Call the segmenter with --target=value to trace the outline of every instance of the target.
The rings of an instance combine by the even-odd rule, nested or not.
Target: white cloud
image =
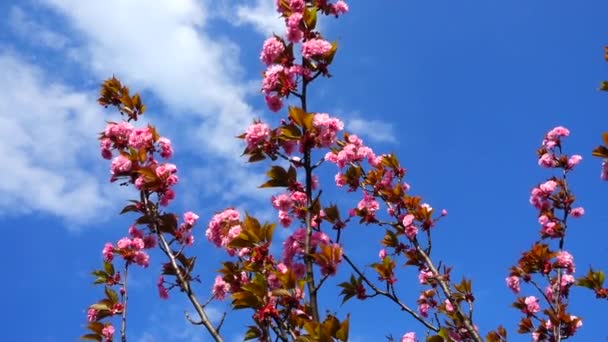
[[[366,137],[368,139],[374,142],[386,142],[393,143],[397,141],[391,124],[378,120],[363,119],[356,117],[351,117],[347,123],[347,128],[351,133]]]
[[[70,23],[83,35],[85,44],[81,48],[86,65],[101,79],[114,74],[125,81],[134,89],[145,89],[151,91],[170,107],[174,118],[178,118],[194,128],[185,133],[196,134],[200,146],[204,152],[219,155],[238,155],[240,151],[239,143],[233,138],[253,116],[253,109],[244,101],[248,88],[242,84],[237,45],[207,32],[208,9],[201,3],[193,0],[172,0],[156,1],[152,7],[146,0],[111,0],[102,2],[73,0],[43,0],[68,18]]]
[[[243,78],[244,73],[239,62],[239,48],[237,44],[215,33],[209,25],[213,4],[192,0],[170,0],[156,1],[152,7],[147,0],[109,0],[105,2],[73,0],[41,0],[66,17],[68,22],[82,37],[83,45],[78,50],[79,58],[100,80],[115,74],[133,89],[150,91],[167,106],[170,118],[161,118],[161,122],[174,126],[166,131],[162,125],[158,125],[161,133],[190,147],[190,151],[204,158],[205,164],[213,164],[213,171],[220,170],[212,178],[220,178],[243,193],[257,192],[249,174],[242,172],[244,160],[240,156],[243,148],[242,141],[235,139],[255,117],[261,116],[246,103],[246,97],[252,94],[251,82]],[[225,172],[236,169],[240,172]]]
[[[16,215],[34,210],[53,214],[75,222],[84,222],[110,206],[109,189],[101,186],[99,173],[84,165],[99,155],[95,137],[103,117],[96,107],[94,98],[84,93],[76,91],[63,84],[48,80],[42,71],[12,55],[2,54],[0,58],[0,83],[6,85],[0,93],[0,153],[5,161],[0,166],[4,181],[0,183],[0,212],[7,215]]]
[[[275,1],[263,0],[256,0],[255,4],[241,5],[237,6],[235,12],[237,26],[238,25],[248,24],[253,26],[258,32],[265,36],[269,36],[273,34],[283,35],[285,28],[284,20],[280,16],[276,9]]]
[[[26,39],[30,42],[33,43],[54,49],[61,49],[67,46],[69,42],[68,38],[61,34],[51,30],[36,22],[31,18],[19,7],[15,6],[12,6],[9,11],[8,22],[11,29],[15,34],[22,38]]]

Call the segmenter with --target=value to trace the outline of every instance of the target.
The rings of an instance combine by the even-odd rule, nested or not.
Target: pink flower
[[[554,140],[558,139],[561,137],[565,137],[569,136],[570,132],[568,129],[562,126],[559,126],[552,129],[552,130],[547,133],[547,139]]]
[[[433,278],[434,276],[432,271],[422,269],[424,270],[420,270],[419,276],[418,276],[420,284],[428,284],[429,282],[429,278]]]
[[[135,238],[135,237],[142,238],[144,237],[144,234],[142,230],[136,229],[138,228],[134,225],[131,225],[128,230],[129,234],[130,235]]]
[[[379,204],[376,200],[374,196],[367,193],[362,194],[364,195],[363,199],[358,203],[357,208],[360,210],[366,210],[369,216],[374,216],[376,212],[379,208]]]
[[[447,299],[445,299],[445,308],[447,312],[453,312],[454,310],[454,308],[451,302]]]
[[[108,341],[111,341],[115,332],[115,328],[110,324],[106,323],[106,324],[102,330],[101,333]]]
[[[219,276],[216,276],[212,291],[213,296],[217,299],[221,300],[225,299],[226,295],[230,290],[230,285],[223,280],[222,276],[217,275]]]
[[[414,215],[410,214],[406,214],[408,215],[405,215],[402,221],[403,226],[406,227],[412,225],[413,222],[415,218]]]
[[[280,210],[278,214],[278,217],[280,222],[282,226],[286,228],[290,226],[293,220],[293,219],[287,211],[282,211]]]
[[[538,300],[535,296],[529,296],[524,299],[525,305],[526,303],[525,313],[532,314],[532,313],[536,313],[540,311],[540,306]]]
[[[413,225],[406,226],[404,232],[406,236],[410,239],[414,239],[416,236],[418,232],[418,228],[415,225],[411,224]]]
[[[303,33],[300,28],[300,24],[303,18],[302,13],[295,12],[290,15],[286,20],[287,31],[286,34],[288,41],[293,43],[297,43],[301,41],[303,37]]]
[[[184,213],[183,218],[185,223],[191,226],[194,226],[199,218],[199,216],[193,212],[191,211],[187,211],[189,212]]]
[[[268,66],[274,63],[281,54],[285,51],[285,47],[283,43],[275,37],[271,37],[264,41],[262,51],[260,57],[261,61]]]
[[[117,176],[122,175],[131,171],[132,166],[132,162],[128,158],[121,154],[114,158],[111,163],[111,173],[113,176]]]
[[[570,286],[575,283],[575,279],[573,275],[569,274],[563,274],[561,277],[561,281],[560,286],[562,290],[563,291]]]
[[[505,279],[508,287],[515,293],[519,293],[520,291],[520,278],[516,276],[510,276]]]
[[[339,15],[347,13],[349,10],[349,8],[347,4],[342,0],[338,0],[335,4],[331,5],[331,10],[333,15],[339,16]]]
[[[401,339],[401,342],[416,342],[416,336],[414,332],[409,332],[405,334],[404,334]]]
[[[384,248],[379,251],[379,256],[380,260],[383,260],[387,255],[387,253],[385,249]]]
[[[568,168],[570,169],[574,168],[574,166],[578,165],[582,159],[582,156],[578,155],[572,155],[568,160]]]
[[[232,227],[239,225],[240,215],[235,209],[226,209],[224,211],[214,215],[210,221],[207,228],[206,233],[207,239],[218,247],[225,247],[231,240],[236,232]]]
[[[309,59],[313,57],[322,56],[329,52],[332,48],[332,44],[322,39],[312,39],[307,41],[302,44],[302,56]]]
[[[270,136],[270,129],[268,125],[263,123],[254,123],[247,128],[245,135],[245,140],[249,149],[256,149],[260,145],[264,143]]]
[[[538,165],[544,167],[549,168],[554,167],[556,166],[556,162],[554,157],[553,154],[549,153],[545,153],[539,158],[538,163]]]
[[[338,119],[330,117],[327,113],[316,113],[313,118],[313,125],[317,131],[318,141],[318,145],[321,147],[330,147],[336,142],[337,138],[337,132],[344,130],[344,123]]]
[[[269,109],[273,112],[277,112],[282,108],[283,104],[282,100],[279,96],[267,95],[265,97],[265,101]]]
[[[285,80],[286,78],[285,68],[281,65],[270,65],[264,73],[264,77],[262,83],[262,91],[268,95],[272,92],[276,90],[280,87],[281,81]]]
[[[164,286],[164,277],[161,275],[158,280],[157,282],[157,286],[159,293],[160,298],[163,299],[168,299],[168,292],[166,288]]]
[[[87,320],[88,322],[92,322],[96,320],[97,318],[97,310],[93,309],[94,308],[89,308],[87,312]]]
[[[582,207],[578,207],[573,209],[572,209],[570,213],[574,218],[579,218],[583,216],[585,212],[584,208]]]
[[[104,258],[104,261],[109,262],[110,262],[113,260],[114,252],[114,248],[112,244],[112,243],[107,242],[109,243],[106,243],[102,251],[102,254]]]
[[[123,121],[119,123],[108,123],[104,132],[105,137],[113,141],[117,148],[121,149],[126,148],[128,143],[130,134],[134,127],[128,122]]]
[[[428,317],[428,312],[430,308],[430,305],[426,303],[421,303],[423,304],[419,304],[418,309],[418,310],[423,317]]]
[[[271,197],[271,202],[273,207],[278,210],[287,212],[288,211],[292,208],[293,204],[294,204],[291,198],[288,194],[279,194],[281,195]]]
[[[173,149],[171,143],[171,142],[168,138],[162,137],[158,139],[159,146],[161,151],[160,152],[161,157],[167,159],[171,158],[173,154]]]
[[[101,154],[104,159],[108,159],[108,160],[112,158],[112,152],[111,150],[112,146],[112,142],[111,140],[107,138],[103,138],[102,140],[101,138],[100,144]]]
[[[571,274],[575,272],[575,266],[572,255],[566,251],[559,251],[556,257],[556,267],[565,268],[569,274]]]
[[[550,194],[555,190],[557,186],[557,182],[553,181],[554,180],[550,180],[540,185],[539,188],[541,190],[546,194]]]
[[[303,13],[303,12],[305,8],[305,1],[303,0],[290,0],[289,3],[290,9],[294,12]]]
[[[127,237],[124,237],[117,242],[117,247],[120,249],[127,249],[130,247],[131,243],[131,239]]]
[[[140,251],[139,251],[135,253],[134,258],[134,262],[140,266],[147,268],[149,265],[149,256],[146,252]]]
[[[144,249],[145,244],[143,239],[141,238],[133,238],[131,241],[131,246],[130,244],[131,249],[135,250],[139,250]]]
[[[129,136],[129,143],[128,141],[129,146],[133,148],[138,150],[144,148],[148,148],[152,146],[153,142],[153,136],[151,130],[147,127],[143,128],[137,128],[131,131],[131,133]]]
[[[175,199],[175,193],[173,189],[169,188],[164,191],[160,199],[160,205],[164,206],[168,206],[169,202],[174,199]]]

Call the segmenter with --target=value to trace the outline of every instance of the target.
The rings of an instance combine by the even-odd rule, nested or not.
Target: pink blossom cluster
[[[382,157],[376,157],[372,149],[367,146],[363,145],[363,141],[355,135],[349,135],[344,146],[339,150],[335,150],[328,152],[325,156],[325,160],[326,160],[337,165],[340,170],[352,163],[360,162],[366,159],[370,165],[376,167]],[[340,187],[346,185],[346,179],[344,173],[338,172],[335,177],[335,184]],[[392,180],[392,174],[386,177],[385,182],[390,184]],[[351,191],[356,189],[351,184]]]
[[[113,336],[115,332],[115,327],[114,329],[113,325],[108,323],[109,324],[105,324],[104,328],[102,330],[102,336],[105,338],[105,342],[112,342],[113,340]]]
[[[313,118],[312,124],[315,129],[316,133],[315,140],[317,147],[330,147],[336,143],[338,133],[344,129],[344,123],[338,119],[330,116],[326,113],[317,113]]]
[[[542,149],[544,152],[539,156],[538,164],[543,167],[550,168],[555,168],[560,167],[566,170],[571,170],[582,161],[582,156],[578,155],[572,155],[569,159],[564,156],[565,164],[559,156],[561,153],[561,139],[569,136],[570,132],[566,127],[558,126],[549,131],[545,136],[542,143]],[[558,149],[560,153],[556,152],[556,148]]]
[[[134,128],[129,122],[123,121],[119,123],[109,122],[101,134],[100,141],[101,154],[106,159],[112,159],[110,169],[112,183],[121,178],[125,178],[140,190],[144,189],[158,193],[160,204],[166,206],[175,198],[175,193],[172,187],[179,181],[176,175],[177,169],[173,164],[159,164],[154,157],[154,153],[158,152],[162,158],[167,159],[172,158],[173,152],[171,141],[167,138],[158,136],[155,129],[151,126],[140,128]],[[152,178],[149,173],[143,170],[152,170],[157,176]],[[113,158],[113,150],[117,151],[117,156]]]
[[[247,144],[247,148],[252,150],[256,149],[261,145],[262,145],[269,139],[271,131],[269,125],[259,122],[253,124],[248,127],[245,133],[245,140]]]
[[[206,232],[207,239],[218,247],[225,247],[235,238],[241,233],[242,227],[241,229],[240,214],[235,209],[229,208],[213,216],[208,225]],[[229,249],[229,253],[234,254],[234,250]]]
[[[401,339],[400,342],[416,342],[416,336],[414,332],[409,332],[405,334],[404,334]]]
[[[524,302],[526,306],[522,310],[525,314],[530,315],[531,315],[540,311],[540,307],[539,300],[534,296],[527,296],[529,297],[525,297]]]
[[[332,44],[322,39],[315,38],[308,40],[302,44],[302,56],[309,59],[315,57],[323,56],[329,52],[332,48]]]
[[[149,255],[143,250],[152,248],[156,246],[156,237],[152,234],[145,235],[143,231],[139,230],[134,226],[130,226],[129,231],[130,237],[124,237],[117,242],[115,247],[112,243],[106,243],[102,251],[102,254],[106,262],[112,262],[115,254],[120,255],[123,259],[129,263],[134,263],[145,268],[149,266]]]
[[[363,199],[361,199],[357,205],[357,209],[361,216],[363,216],[363,222],[370,223],[377,222],[376,216],[376,212],[379,210],[380,206],[378,202],[375,197],[371,194],[364,192],[363,195]]]
[[[297,190],[293,190],[288,192],[271,197],[271,203],[274,208],[278,210],[278,218],[282,226],[286,228],[290,226],[294,219],[294,218],[303,219],[305,214],[305,208],[307,201],[307,197],[304,192]]]
[[[260,56],[260,60],[267,66],[269,66],[275,63],[285,51],[285,45],[281,38],[274,36],[265,40],[263,44],[262,51]]]
[[[277,1],[276,6],[277,10],[284,19],[286,29],[285,34],[285,40],[278,36],[270,37],[264,41],[260,55],[260,60],[267,66],[262,83],[262,88],[267,106],[271,111],[276,112],[282,108],[284,99],[296,90],[298,76],[303,79],[310,80],[312,71],[308,66],[312,63],[294,64],[293,44],[302,43],[301,52],[303,58],[308,60],[319,59],[325,59],[326,55],[332,50],[332,44],[320,38],[320,34],[314,31],[314,27],[309,27],[304,20],[308,0],[290,0],[288,1]],[[322,13],[338,16],[348,11],[348,5],[342,0],[332,4],[325,0],[311,1]],[[327,74],[325,62],[321,65],[317,65],[317,69]],[[287,45],[286,41],[292,44]]]
[[[220,300],[224,300],[226,296],[230,291],[230,284],[229,284],[225,281],[224,280],[222,276],[218,275],[216,277],[213,285],[212,294],[216,299]]]
[[[437,307],[438,303],[435,299],[435,290],[428,290],[422,292],[417,301],[419,313],[424,317],[429,317],[429,310]]]
[[[282,263],[286,266],[302,272],[299,276],[303,275],[304,269],[303,264],[298,263],[298,258],[305,256],[304,246],[305,248],[306,234],[306,228],[299,228],[283,242],[283,246]],[[319,246],[326,246],[332,244],[329,236],[324,233],[319,231],[314,231],[311,237],[310,245],[312,250],[314,250]]]

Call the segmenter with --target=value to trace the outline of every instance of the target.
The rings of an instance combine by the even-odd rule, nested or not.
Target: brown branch
[[[415,246],[418,252],[424,260],[428,268],[436,275],[436,279],[445,296],[451,301],[449,302],[454,302],[452,293],[450,287],[450,283],[448,282],[442,277],[430,258],[420,246],[420,245],[416,243]],[[453,305],[459,317],[461,318],[464,325],[468,332],[473,336],[473,340],[477,342],[483,342],[483,338],[479,334],[468,317],[464,313],[460,305]]]
[[[171,250],[169,245],[164,235],[158,228],[157,217],[150,209],[148,198],[149,193],[146,191],[141,191],[141,198],[147,215],[152,218],[152,226],[159,240],[159,247],[169,259],[171,267],[175,272],[179,287],[185,293],[199,315],[201,322],[211,335],[216,342],[223,342],[223,339],[208,317],[203,307],[191,287],[185,276],[181,271],[177,263],[176,257]]]
[[[121,327],[121,341],[123,342],[127,342],[126,327],[127,329],[127,307],[128,297],[127,286],[128,268],[129,262],[125,263],[124,276],[123,284],[122,285],[124,289],[123,302],[122,322]]]
[[[346,254],[342,254],[344,259],[351,267],[362,279],[375,293],[375,294],[367,297],[373,297],[377,295],[383,296],[387,298],[396,304],[404,311],[411,315],[415,319],[421,323],[426,327],[434,332],[438,332],[440,329],[427,321],[419,314],[400,301],[397,296],[386,291],[381,290],[364,275],[351,260]]]

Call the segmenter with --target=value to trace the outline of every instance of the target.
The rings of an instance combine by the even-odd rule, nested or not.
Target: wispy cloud
[[[109,207],[111,195],[99,182],[102,170],[84,166],[99,154],[95,139],[97,124],[101,116],[96,107],[94,98],[83,92],[77,91],[64,84],[47,79],[43,71],[13,55],[1,54],[0,59],[0,82],[6,86],[0,94],[0,153],[6,161],[0,165],[0,172],[8,181],[0,182],[0,211],[4,214],[21,214],[25,212],[38,211],[60,216],[75,222],[85,222],[100,210]]]
[[[285,31],[283,19],[279,15],[276,9],[276,5],[274,1],[262,0],[256,0],[254,4],[241,5],[237,6],[235,12],[236,20],[236,24],[240,25],[247,24],[252,25],[257,31],[263,35],[268,36],[272,34],[281,34]]]
[[[28,42],[54,49],[61,49],[67,46],[70,40],[67,37],[40,24],[27,15],[27,13],[20,7],[16,6],[12,6],[9,11],[8,16],[8,22],[11,29],[15,34],[21,38],[25,38]]]
[[[257,180],[242,170],[243,159],[239,157],[242,150],[242,142],[234,138],[243,131],[252,118],[261,116],[247,102],[247,97],[252,95],[251,81],[246,79],[239,60],[239,48],[236,43],[214,32],[211,9],[214,4],[202,1],[188,0],[171,0],[157,1],[153,7],[146,0],[92,2],[76,0],[41,0],[49,7],[65,18],[77,41],[82,43],[70,52],[99,80],[115,74],[133,88],[147,91],[161,102],[167,115],[159,120],[160,131],[184,146],[191,146],[188,151],[197,155],[202,159],[210,172],[216,172],[209,178],[219,179],[240,194],[248,194],[250,199],[255,199]],[[239,170],[239,172],[229,172],[225,170]]]
[[[348,119],[347,128],[350,132],[364,137],[374,142],[380,142],[395,143],[397,140],[394,131],[393,126],[389,123],[380,120],[372,119],[363,119],[359,117],[360,116],[356,114]]]

